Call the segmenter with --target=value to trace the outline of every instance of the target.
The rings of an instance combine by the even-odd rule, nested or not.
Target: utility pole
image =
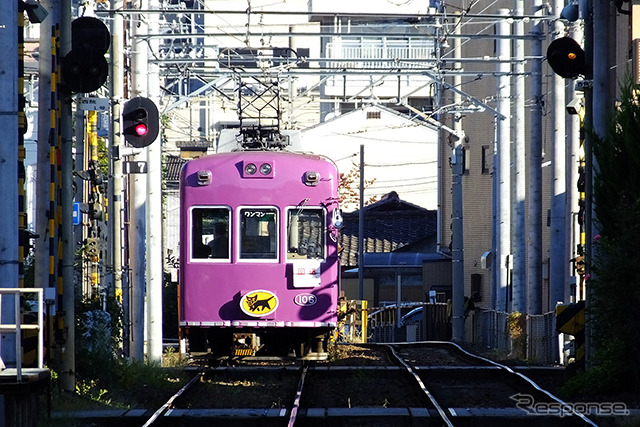
[[[145,335],[144,312],[146,285],[146,261],[147,257],[146,244],[147,175],[143,173],[129,174],[131,200],[130,205],[130,264],[132,276],[131,280],[130,293],[131,332],[130,337],[130,356],[132,360],[140,362],[144,361],[144,346]],[[148,62],[146,41],[143,37],[148,34],[148,27],[147,16],[141,13],[133,13],[131,27],[131,42],[133,96],[147,96],[147,70]],[[140,160],[147,160],[147,149],[145,146],[138,155]],[[143,10],[148,9],[148,0],[142,0],[139,8]]]
[[[613,101],[610,85],[610,37],[594,36],[604,34],[608,35],[612,34],[609,25],[611,6],[610,2],[592,1],[592,26],[586,25],[585,30],[585,52],[587,56],[587,63],[592,65],[593,81],[592,91],[585,91],[585,98],[588,103],[587,94],[591,94],[591,103],[586,104],[591,114],[585,114],[585,125],[588,117],[595,133],[601,138],[606,138],[608,130],[607,114],[612,111]],[[591,138],[585,137],[585,177],[586,181],[585,196],[586,265],[588,273],[594,278],[591,267],[595,258],[594,238],[599,232],[594,208],[593,191],[594,180],[599,170],[596,158],[593,155],[592,142]],[[590,334],[590,315],[588,315],[585,325],[585,367],[590,368],[590,361],[593,351]],[[586,312],[589,314],[589,307],[594,296],[587,280],[586,287]],[[593,56],[589,57],[591,51]]]
[[[566,146],[568,142],[566,138],[566,98],[565,93],[566,79],[552,72],[552,82],[553,110],[552,114],[553,126],[553,135],[551,139],[552,163],[551,168],[552,174],[551,178],[549,265],[549,308],[554,310],[557,303],[565,301],[566,280],[569,263],[569,258],[565,245],[567,234],[565,224],[565,219],[567,211],[566,186]],[[564,25],[560,20],[556,20],[553,29],[553,39],[564,34]],[[553,0],[553,16],[560,16],[564,5],[564,0]]]
[[[60,122],[62,142],[60,159],[61,165],[61,194],[62,216],[61,223],[62,257],[61,270],[63,285],[63,295],[64,331],[63,368],[61,374],[61,381],[63,389],[67,391],[75,391],[75,290],[73,274],[73,263],[75,247],[73,239],[73,226],[72,221],[73,199],[72,189],[73,177],[73,155],[71,98],[69,93],[65,93],[66,99],[62,99]],[[60,23],[60,51],[64,57],[71,49],[71,0],[61,0]]]
[[[527,311],[526,302],[526,224],[525,204],[526,196],[526,140],[524,130],[526,126],[525,113],[525,70],[524,21],[520,19],[515,21],[515,49],[514,56],[518,60],[515,64],[514,105],[513,113],[514,129],[514,165],[515,163],[513,206],[514,206],[513,219],[513,274],[512,285],[513,293],[512,310],[523,314]],[[515,0],[515,16],[524,16],[524,0]]]
[[[544,21],[540,19],[533,20],[531,48],[532,62],[531,77],[532,98],[529,152],[529,234],[528,254],[528,283],[527,287],[528,295],[528,314],[542,314],[541,296],[542,286],[542,176],[542,106],[543,102],[542,87],[542,46]],[[533,14],[542,17],[545,9],[542,0],[533,0]]]
[[[146,243],[148,256],[147,271],[147,292],[146,296],[147,306],[147,358],[150,363],[162,363],[162,301],[163,279],[162,198],[162,150],[161,139],[159,135],[156,141],[148,146],[147,212],[147,234]],[[148,95],[158,106],[160,95],[159,66],[157,62],[149,63],[149,71],[147,85]],[[154,34],[158,33],[158,13],[152,13],[148,16],[149,24],[149,33]],[[155,38],[149,41],[149,48],[152,53],[158,53],[159,39]],[[159,9],[159,0],[150,0],[149,9]]]
[[[453,127],[456,132],[452,155],[452,284],[452,341],[463,342],[465,333],[464,302],[464,253],[463,188],[462,178],[464,170],[462,142],[463,138],[462,117],[459,113],[455,113]],[[461,55],[461,39],[455,38],[454,58],[459,59]],[[454,92],[454,105],[460,105],[462,100],[460,92]],[[454,87],[460,87],[462,81],[461,76],[455,75],[453,83]],[[461,64],[456,62],[453,67],[459,69]],[[456,25],[456,32],[460,33],[460,25]],[[442,130],[440,130],[440,138],[442,138]]]
[[[510,63],[502,60],[497,66],[497,71],[499,75],[497,79],[497,110],[502,114],[503,118],[496,118],[497,172],[498,191],[497,198],[497,226],[496,261],[498,265],[494,266],[498,270],[496,308],[500,311],[509,311],[508,282],[509,284],[511,241],[511,154],[510,97],[511,93],[510,86]],[[496,51],[498,58],[511,58],[510,41],[506,37],[496,40]],[[510,13],[510,9],[500,9],[499,14],[505,17],[496,26],[497,35],[510,35],[510,24],[506,21]]]
[[[3,89],[0,93],[0,127],[3,133],[3,140],[0,144],[0,178],[3,184],[0,193],[2,200],[0,204],[0,216],[3,222],[3,230],[0,234],[0,271],[2,287],[11,288],[18,288],[18,254],[18,157],[18,22],[18,5],[16,1],[4,1],[0,7],[0,47],[3,57],[0,63],[0,81]],[[15,347],[14,334],[2,334],[2,359],[6,362],[16,363]],[[14,323],[14,298],[2,298],[2,323]]]
[[[117,300],[123,303],[123,299],[122,236],[122,200],[123,196],[122,165],[120,150],[122,146],[121,107],[124,92],[123,77],[124,70],[122,49],[123,43],[122,35],[124,31],[123,18],[122,14],[117,13],[112,15],[111,28],[112,43],[110,53],[110,63],[112,67],[110,74],[111,97],[111,128],[109,133],[110,153],[110,183],[109,188],[110,212],[109,216],[111,226],[110,230],[115,294]],[[128,314],[123,320],[124,328],[123,339],[125,355],[129,354],[127,327],[129,323]],[[112,0],[112,9],[119,10],[123,8],[123,0]]]

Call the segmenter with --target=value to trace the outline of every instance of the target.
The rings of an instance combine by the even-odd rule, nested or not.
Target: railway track
[[[522,426],[596,426],[594,422],[537,385],[527,377],[510,368],[471,354],[453,343],[429,343],[350,346],[351,353],[332,362],[240,364],[236,366],[201,368],[194,372],[192,379],[158,408],[146,410],[137,417],[121,417],[120,421],[100,423],[95,417],[91,425],[184,426],[216,425],[305,426],[493,426],[518,424]]]

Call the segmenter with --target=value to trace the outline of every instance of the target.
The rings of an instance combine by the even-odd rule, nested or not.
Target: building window
[[[491,149],[491,146],[487,145],[483,145],[482,148],[482,166],[481,173],[484,174],[490,174],[491,172],[493,153]]]
[[[471,295],[474,299],[474,302],[480,302],[482,299],[482,275],[480,274],[471,274]]]
[[[468,173],[470,169],[470,154],[468,148],[463,147],[462,150],[462,157],[463,173]]]

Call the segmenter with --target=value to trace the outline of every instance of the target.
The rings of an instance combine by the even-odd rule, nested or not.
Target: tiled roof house
[[[387,253],[395,251],[430,252],[436,252],[437,211],[423,208],[400,199],[396,192],[391,192],[383,197],[380,201],[364,207],[364,253]],[[344,226],[341,232],[340,242],[341,248],[341,260],[343,268],[352,268],[358,266],[358,249],[359,211],[344,213]]]
[[[449,258],[437,252],[437,211],[423,208],[400,199],[396,191],[385,195],[380,201],[364,207],[364,239],[363,298],[368,300],[370,306],[392,302],[398,298],[396,287],[398,283],[402,282],[401,298],[403,302],[424,302],[430,291],[435,291],[447,299],[451,284],[451,263]],[[343,269],[342,288],[348,299],[360,299],[358,250],[359,210],[344,214],[344,226],[341,232],[341,260]]]

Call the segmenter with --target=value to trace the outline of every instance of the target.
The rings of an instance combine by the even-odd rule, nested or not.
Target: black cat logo
[[[240,305],[241,310],[246,314],[253,317],[262,317],[273,313],[277,308],[279,304],[278,298],[273,292],[265,290],[255,290],[246,294],[241,298]]]
[[[259,294],[256,294],[251,295],[247,295],[246,300],[249,310],[253,312],[262,311],[270,311],[271,309],[269,302],[271,300],[275,297],[272,294],[269,298],[265,299],[258,300]]]

